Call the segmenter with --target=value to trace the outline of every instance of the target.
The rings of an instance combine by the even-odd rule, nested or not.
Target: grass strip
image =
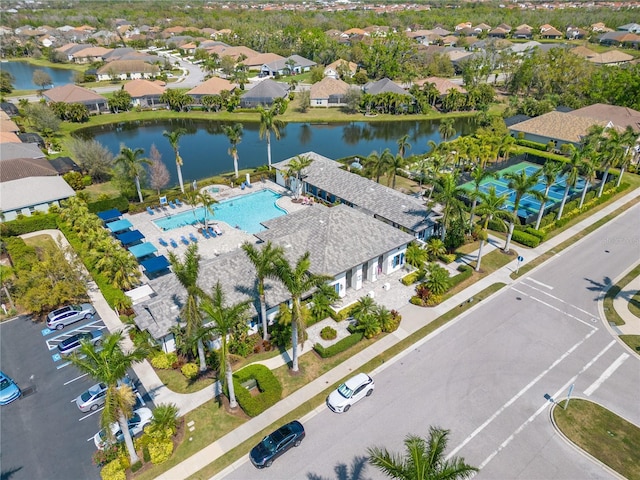
[[[619,337],[622,341],[639,355],[640,355],[640,335],[620,335]]]
[[[615,298],[627,284],[640,275],[640,264],[637,265],[618,282],[610,288],[606,293],[603,302],[603,307],[607,321],[618,326],[626,324],[624,321],[619,315],[615,309],[613,303]]]
[[[553,411],[553,416],[560,431],[579,447],[629,480],[640,480],[640,470],[638,466],[638,452],[640,452],[640,428],[601,406],[587,400],[579,399],[574,399],[569,402],[567,409],[557,406]]]

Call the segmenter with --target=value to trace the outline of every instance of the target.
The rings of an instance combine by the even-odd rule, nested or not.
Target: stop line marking
[[[604,371],[600,377],[587,388],[583,393],[587,396],[591,396],[615,371],[629,358],[629,354],[623,353]]]
[[[565,312],[558,308],[542,300],[528,294],[512,286],[512,290],[535,301],[544,305],[562,314],[563,315],[573,319],[588,326],[596,331],[598,328],[591,324],[596,321],[593,318],[591,323],[581,319],[576,316],[569,313]]]

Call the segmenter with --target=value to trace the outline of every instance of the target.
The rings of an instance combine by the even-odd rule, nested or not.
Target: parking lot
[[[23,391],[23,396],[9,405],[0,407],[1,478],[9,478],[13,480],[42,478],[53,479],[100,479],[99,470],[92,462],[92,456],[95,451],[93,437],[98,430],[102,408],[83,414],[75,404],[75,398],[97,382],[79,371],[66,359],[58,353],[57,346],[61,341],[77,333],[101,330],[105,336],[108,332],[97,314],[91,319],[68,326],[62,330],[49,330],[43,322],[35,323],[28,317],[22,317],[0,324],[0,360],[2,370],[15,380]],[[150,407],[146,394],[131,371],[131,375],[138,392],[138,402]]]

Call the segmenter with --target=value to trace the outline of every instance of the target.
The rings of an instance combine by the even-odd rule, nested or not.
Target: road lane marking
[[[562,303],[583,313],[596,320],[599,318],[595,316],[589,312],[566,301],[549,293],[531,286],[527,285],[529,289],[530,288],[544,295],[546,295]]]
[[[446,461],[450,459],[476,436],[490,424],[503,412],[523,395],[532,387],[537,383],[548,373],[593,335],[598,330],[594,328],[581,340],[565,352],[548,367],[502,406],[482,424],[477,428],[459,445],[453,450],[449,454],[446,458]]]
[[[545,401],[539,409],[533,414],[519,427],[495,450],[477,467],[481,470],[483,468],[521,432],[523,431],[525,427],[535,420],[547,407],[549,402]],[[556,393],[552,395],[553,400],[557,398],[577,380],[580,375],[588,369],[617,342],[614,339],[606,346],[583,367],[578,374],[573,377],[559,389]]]
[[[65,386],[78,380],[88,375],[88,374],[85,373],[75,378],[68,381],[63,384]]]
[[[523,280],[528,281],[530,281],[535,283],[550,290],[552,290],[555,288],[551,286],[536,280],[530,277],[527,277]]]
[[[588,326],[593,329],[597,330],[597,328],[591,323],[581,319],[569,313],[565,312],[558,308],[542,300],[532,296],[526,293],[521,291],[514,287],[511,288],[518,293],[546,306],[564,315]]]
[[[81,421],[92,416],[93,415],[103,410],[104,408],[104,406],[100,408],[95,410],[88,414],[80,418],[79,421]]]
[[[587,388],[584,392],[585,396],[590,396],[623,364],[630,355],[626,353],[623,353],[604,371],[600,377]]]

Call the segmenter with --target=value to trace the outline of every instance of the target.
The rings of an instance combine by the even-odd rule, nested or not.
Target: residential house
[[[563,38],[564,35],[560,31],[553,27],[549,27],[551,28],[546,28],[545,30],[541,30],[540,37],[544,39],[559,39]]]
[[[573,54],[586,59],[591,58],[597,55],[596,52],[593,51],[584,46],[579,46],[569,50],[569,52]]]
[[[618,27],[617,30],[626,32],[640,34],[640,24],[638,23],[630,23]]]
[[[106,81],[118,79],[123,80],[150,79],[159,74],[160,70],[158,66],[150,64],[140,60],[116,60],[107,63],[97,70],[97,77],[99,81]]]
[[[354,76],[357,70],[357,64],[353,62],[345,61],[347,60],[338,59],[325,67],[324,72],[324,77],[330,77],[336,79],[340,79],[344,75],[350,78]]]
[[[533,28],[525,24],[518,27],[512,32],[512,37],[516,39],[532,39],[533,37]]]
[[[640,134],[640,112],[631,108],[599,103],[571,111],[571,115],[576,116],[591,118],[612,123],[616,127],[622,130],[629,126],[637,133]]]
[[[488,32],[488,37],[493,38],[506,38],[509,33],[509,31],[505,30],[506,29],[499,27],[497,27]]]
[[[75,195],[74,191],[61,176],[31,176],[12,180],[0,183],[0,220],[5,221],[15,220],[19,215],[29,216],[36,211],[47,212],[52,205],[60,206],[60,202]]]
[[[635,34],[624,31],[607,32],[599,36],[598,40],[601,45],[614,46],[622,46],[626,44],[633,45],[633,44],[638,45],[638,41],[640,40],[640,36]]]
[[[441,26],[437,26],[430,30],[435,34],[441,37],[445,37],[450,35],[453,33],[450,31],[445,29]]]
[[[386,37],[391,30],[389,26],[380,26],[374,25],[372,26],[368,26],[363,29],[366,35],[373,37]]]
[[[135,107],[150,108],[154,109],[159,106],[164,106],[164,103],[160,102],[160,98],[166,90],[165,83],[160,81],[152,81],[144,79],[135,79],[124,84],[124,90],[131,95],[132,103]]]
[[[43,94],[44,98],[49,102],[79,103],[85,105],[90,112],[97,113],[104,111],[108,111],[108,103],[106,98],[88,89],[72,84],[68,84],[47,90]]]
[[[367,35],[366,31],[362,29],[354,27],[344,31],[343,33],[349,37],[360,36],[362,37]]]
[[[589,36],[589,32],[584,29],[579,27],[569,26],[566,31],[566,38],[572,40],[579,40],[587,38]]]
[[[447,95],[452,89],[466,95],[467,93],[466,89],[460,85],[454,83],[448,79],[444,78],[434,77],[428,77],[428,78],[417,80],[413,83],[421,87],[425,85],[433,84],[438,91],[441,98]]]
[[[193,98],[195,104],[200,104],[202,97],[206,96],[219,95],[224,91],[232,92],[237,86],[228,80],[218,77],[212,77],[199,85],[188,91],[187,94]]]
[[[282,61],[286,58],[274,53],[259,53],[255,55],[246,59],[242,62],[248,70],[253,71],[258,71],[262,69],[263,65],[270,64],[274,62]]]
[[[240,101],[240,106],[243,108],[252,108],[261,105],[267,107],[271,106],[276,98],[285,98],[288,94],[288,86],[270,79],[265,79],[257,84],[249,90],[242,94]]]
[[[631,55],[617,50],[610,50],[600,54],[596,54],[592,56],[587,58],[587,60],[595,64],[600,65],[619,65],[631,62],[635,58]]]
[[[416,42],[421,45],[429,45],[437,43],[441,41],[443,37],[437,34],[430,30],[419,29],[419,30],[406,32],[407,36],[412,39]]]
[[[346,105],[346,95],[350,88],[358,88],[356,87],[352,87],[344,81],[330,77],[326,77],[320,81],[310,86],[310,102],[311,106],[316,107],[322,106],[327,107],[332,106],[337,107]]]
[[[104,61],[104,56],[113,50],[108,48],[97,46],[91,46],[91,47],[82,49],[69,55],[69,61],[80,64],[84,64]]]
[[[460,23],[454,27],[455,32],[458,32],[465,29],[473,27],[471,22],[463,22],[461,23]]]
[[[393,93],[401,95],[411,95],[399,85],[388,78],[384,78],[379,80],[369,82],[362,87],[363,91],[368,94],[373,95],[384,93]]]
[[[317,63],[298,55],[292,55],[282,60],[279,60],[263,65],[261,69],[261,74],[264,76],[269,76],[274,77],[277,75],[300,74],[308,71],[313,67],[317,65]]]
[[[477,25],[472,27],[477,36],[478,35],[484,32],[488,32],[492,29],[491,28],[488,24],[484,23],[481,23]]]

